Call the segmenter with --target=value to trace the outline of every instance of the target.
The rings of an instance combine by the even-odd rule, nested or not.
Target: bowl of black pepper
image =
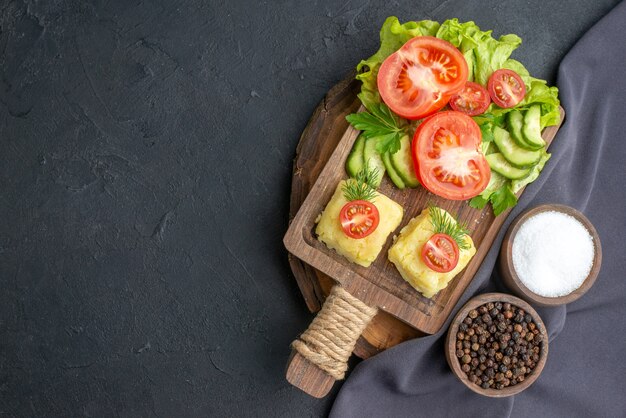
[[[482,395],[492,397],[506,397],[519,393],[529,387],[539,376],[545,364],[548,353],[548,335],[544,324],[538,314],[528,303],[517,297],[502,293],[488,293],[471,298],[455,316],[449,328],[446,340],[446,356],[449,366],[457,377],[471,390]]]

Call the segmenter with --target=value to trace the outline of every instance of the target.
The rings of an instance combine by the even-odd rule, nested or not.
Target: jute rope
[[[376,313],[378,309],[370,307],[353,296],[341,287],[336,285],[332,289],[322,308],[306,331],[296,340],[292,342],[292,347],[308,360],[337,380],[343,379],[347,368],[347,362],[353,350],[357,340],[366,326]]]

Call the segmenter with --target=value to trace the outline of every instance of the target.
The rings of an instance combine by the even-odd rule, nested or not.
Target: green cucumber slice
[[[509,132],[514,141],[521,147],[527,149],[531,150],[535,150],[541,148],[531,144],[526,141],[522,133],[523,126],[524,122],[524,117],[522,113],[518,110],[512,110],[507,115],[507,123]]]
[[[541,126],[540,122],[541,116],[541,108],[539,104],[535,104],[529,108],[524,116],[524,124],[522,132],[525,140],[531,145],[537,148],[545,147],[546,144],[541,135]]]
[[[494,153],[486,156],[487,161],[491,169],[497,173],[509,179],[520,179],[527,176],[530,172],[530,169],[523,169],[516,167],[509,163],[505,157],[500,153]]]
[[[523,148],[516,144],[511,137],[508,131],[495,125],[494,127],[494,141],[499,150],[506,159],[512,164],[519,167],[532,166],[539,160],[542,155],[540,151],[534,151]]]
[[[361,135],[357,137],[357,138],[353,145],[352,149],[349,154],[346,160],[346,171],[350,177],[355,178],[358,172],[362,170],[364,165],[363,153],[365,144],[365,138]]]
[[[375,186],[379,187],[386,169],[384,164],[380,155],[376,150],[377,138],[370,138],[365,140],[365,144],[363,154],[363,158],[364,164],[367,164],[370,170],[377,169],[379,174],[376,179]]]
[[[393,165],[390,154],[386,151],[382,156],[382,160],[387,171],[387,174],[391,180],[394,184],[396,186],[400,189],[404,189],[406,187],[401,177]]]
[[[405,186],[412,188],[419,187],[420,183],[416,176],[411,151],[411,142],[408,136],[403,136],[401,139],[401,146],[399,150],[390,156],[391,160],[391,163],[402,180]]]

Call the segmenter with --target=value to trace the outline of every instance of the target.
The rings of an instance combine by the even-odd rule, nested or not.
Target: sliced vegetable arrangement
[[[496,215],[517,203],[516,192],[537,178],[549,158],[541,132],[547,126],[558,124],[560,118],[558,89],[547,86],[545,81],[531,77],[523,65],[509,56],[522,42],[517,35],[504,35],[497,39],[471,22],[461,23],[456,19],[447,20],[441,24],[429,20],[400,23],[396,17],[388,17],[380,32],[381,45],[377,53],[357,65],[357,77],[362,83],[359,97],[367,111],[347,116],[348,121],[361,132],[346,163],[346,170],[353,178],[364,168],[378,171],[379,176],[373,184],[378,187],[385,172],[398,188],[423,186],[431,192],[448,199],[469,200],[472,207],[481,208],[490,202]]]

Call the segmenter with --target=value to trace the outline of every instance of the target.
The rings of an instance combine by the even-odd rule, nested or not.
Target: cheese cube
[[[341,226],[340,215],[341,210],[348,201],[344,196],[342,189],[346,181],[340,181],[332,197],[319,218],[316,231],[319,240],[350,261],[365,267],[369,267],[379,254],[388,237],[399,225],[403,216],[403,207],[383,194],[378,193],[373,201],[379,212],[380,220],[379,224],[375,230],[365,238],[355,239],[346,236]]]
[[[470,236],[466,234],[465,239],[470,246],[468,250],[459,249],[459,260],[457,265],[452,271],[445,273],[436,272],[427,267],[422,260],[421,255],[422,247],[434,233],[429,213],[429,209],[425,209],[420,215],[412,219],[403,229],[388,253],[389,260],[394,264],[404,279],[426,297],[430,298],[446,287],[451,280],[467,265],[477,250]],[[440,208],[453,222],[456,222],[450,214]]]

